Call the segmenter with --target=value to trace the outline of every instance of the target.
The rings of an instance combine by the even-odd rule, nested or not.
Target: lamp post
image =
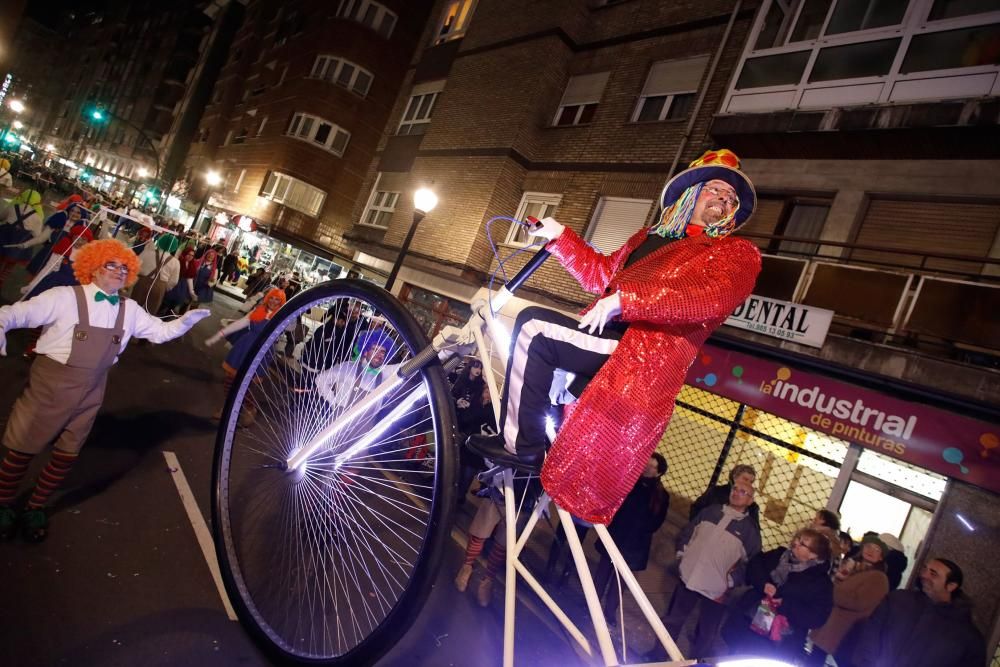
[[[434,192],[426,188],[420,188],[414,194],[414,209],[412,222],[386,282],[385,289],[391,291],[396,278],[419,224],[429,212],[435,208],[438,202],[438,198]]]
[[[12,126],[18,129],[18,125],[24,126],[16,119],[16,115],[23,113],[26,107],[20,100],[14,99],[7,103],[8,109],[15,115],[15,119],[0,132],[0,141],[6,140]]]
[[[206,185],[205,193],[194,216],[194,221],[191,228],[196,232],[201,233],[195,228],[200,222],[200,216],[207,203],[213,189],[222,182],[222,177],[217,171],[209,170],[203,175]]]

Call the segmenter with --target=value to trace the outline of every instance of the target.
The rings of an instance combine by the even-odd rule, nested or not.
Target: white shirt
[[[32,299],[0,308],[0,328],[6,331],[19,328],[45,327],[35,349],[38,354],[43,354],[62,364],[67,363],[72,346],[74,326],[79,323],[78,310],[73,287],[61,286],[50,289]],[[119,352],[123,352],[132,336],[143,338],[155,343],[162,343],[180,337],[192,327],[181,318],[166,323],[150,315],[133,300],[125,300],[124,334]],[[102,328],[112,328],[115,324],[121,303],[113,306],[107,301],[95,302],[94,295],[100,290],[95,284],[83,285],[86,301],[90,326]]]
[[[180,275],[180,264],[178,258],[160,250],[163,261],[158,277],[159,280],[165,282],[168,290],[177,285]],[[139,275],[150,276],[156,271],[156,250],[154,241],[149,239],[139,257],[140,263]]]
[[[341,412],[363,398],[398,370],[400,364],[381,366],[378,373],[372,373],[365,363],[358,360],[340,363],[316,375],[315,384],[317,392],[335,409]],[[381,406],[381,400],[355,422],[355,428],[360,431],[370,423]]]

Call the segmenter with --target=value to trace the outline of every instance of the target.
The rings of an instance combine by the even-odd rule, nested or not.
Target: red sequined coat
[[[618,346],[569,413],[545,461],[541,479],[545,489],[560,506],[586,521],[608,524],[639,477],[668,424],[685,376],[706,338],[751,293],[761,266],[760,252],[748,240],[730,237],[715,239],[704,236],[687,237],[660,248],[623,270],[627,257],[644,241],[649,230],[641,229],[611,256],[598,253],[568,228],[547,247],[585,290],[604,296],[619,292],[622,309],[621,319],[630,323]]]

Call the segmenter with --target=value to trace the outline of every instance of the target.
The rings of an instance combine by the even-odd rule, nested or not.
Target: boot
[[[481,579],[476,590],[476,600],[481,607],[488,607],[492,599],[493,585],[493,578],[487,575]]]
[[[454,580],[454,583],[457,590],[464,593],[467,589],[473,570],[472,564],[463,564],[456,576]]]

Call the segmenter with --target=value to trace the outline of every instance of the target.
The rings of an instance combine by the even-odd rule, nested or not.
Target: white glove
[[[0,329],[0,356],[6,356],[6,341],[4,329]]]
[[[595,329],[599,334],[603,332],[603,328],[608,321],[622,312],[620,298],[618,292],[615,293],[596,302],[593,308],[584,315],[578,327],[580,329],[587,329],[589,333],[594,333]]]
[[[528,234],[544,238],[550,241],[557,239],[563,232],[565,228],[562,224],[557,222],[553,217],[546,217],[540,221],[535,227],[528,227]]]
[[[211,315],[211,311],[208,309],[195,309],[189,311],[182,316],[181,320],[184,324],[186,330],[190,330],[193,326],[203,319]]]

